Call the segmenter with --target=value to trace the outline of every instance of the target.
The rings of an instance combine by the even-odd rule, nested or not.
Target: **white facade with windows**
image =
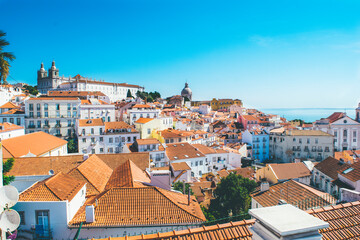
[[[81,101],[80,99],[76,98],[50,98],[43,97],[39,98],[31,98],[25,102],[25,129],[26,134],[39,131],[43,131],[50,134],[63,138],[70,137],[75,133],[75,126],[76,120],[79,116],[79,111],[78,111]]]
[[[136,131],[130,126],[127,128],[110,129],[106,127],[107,122],[105,123],[101,121],[96,125],[92,123],[95,119],[90,119],[85,121],[90,124],[86,125],[78,123],[85,120],[78,120],[77,123],[78,145],[78,152],[84,154],[92,154],[115,153],[122,153],[124,145],[130,143],[132,144],[135,141],[140,138],[140,133]]]
[[[113,104],[108,104],[105,102],[92,98],[93,99],[83,100],[82,99],[81,104],[79,108],[80,115],[80,119],[89,119],[102,118],[104,122],[111,122],[115,121],[115,105]]]
[[[134,124],[139,118],[158,118],[162,110],[154,108],[138,107],[137,108],[135,104],[134,109],[128,110],[129,122],[130,125]]]

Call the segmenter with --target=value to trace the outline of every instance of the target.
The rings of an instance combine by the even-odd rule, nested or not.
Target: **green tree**
[[[130,89],[128,89],[127,96],[127,98],[134,98],[132,94],[131,93]]]
[[[154,100],[151,95],[149,95],[146,100],[148,102],[154,102]]]
[[[7,76],[9,75],[9,70],[10,66],[11,66],[9,62],[13,61],[15,58],[14,54],[10,52],[5,52],[3,48],[11,44],[6,40],[5,39],[6,33],[0,30],[0,85],[2,81],[4,83],[6,83]]]
[[[35,96],[40,92],[37,90],[37,86],[33,86],[35,87],[29,85],[25,85],[24,88],[26,90],[32,95],[36,95]]]
[[[221,179],[221,182],[217,186],[214,192],[215,199],[212,199],[209,208],[210,213],[214,215],[217,218],[222,218],[227,217],[231,215],[239,215],[247,212],[250,206],[251,200],[250,193],[255,190],[257,185],[255,181],[243,177],[234,173],[230,173],[227,177]]]
[[[191,188],[190,188],[190,184],[186,183],[185,184],[185,193],[183,191],[183,185],[184,187],[183,183],[184,184],[182,181],[178,181],[173,184],[173,189],[179,191],[184,194],[189,194],[188,193],[189,189],[190,189],[190,194],[193,195],[193,192]]]
[[[3,185],[7,185],[11,183],[9,182],[11,182],[16,178],[13,176],[7,176],[6,173],[8,173],[11,169],[13,166],[14,162],[14,158],[11,158],[7,160],[8,161],[3,162],[3,176],[2,174],[3,180]]]
[[[67,149],[68,147],[68,153],[78,153],[78,142],[76,138],[72,138],[68,140]]]
[[[212,213],[207,208],[203,206],[201,206],[201,209],[207,221],[211,221],[216,220],[216,219]]]

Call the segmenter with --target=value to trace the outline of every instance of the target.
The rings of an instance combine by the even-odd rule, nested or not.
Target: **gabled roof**
[[[67,174],[79,180],[87,182],[87,195],[100,194],[105,188],[106,184],[110,178],[111,174],[112,174],[113,170],[109,167],[99,158],[95,155],[91,155],[90,157],[75,168]]]
[[[327,158],[316,165],[313,167],[315,168],[321,172],[334,180],[338,178],[338,171],[344,170],[350,167],[348,166],[351,166],[338,160],[332,157],[329,157]]]
[[[190,205],[188,205],[188,196],[156,187],[125,188],[113,187],[97,197],[90,200],[81,207],[69,224],[69,226],[77,228],[80,223],[83,223],[83,227],[100,227],[123,226],[140,226],[163,225],[175,225],[189,223],[200,223],[206,220],[195,197],[191,196]],[[95,222],[91,223],[86,223],[85,218],[85,205],[93,205],[98,204],[95,208]]]
[[[328,119],[330,123],[337,121],[337,120],[342,118],[346,116],[346,114],[342,112],[334,112],[333,114],[326,118],[327,119]]]
[[[355,202],[351,202],[317,209],[313,209],[306,211],[311,215],[329,223],[329,227],[324,229],[319,230],[320,234],[322,235],[323,239],[335,240],[352,239],[360,239],[360,220],[359,216],[360,210],[360,201]]]
[[[0,133],[11,131],[15,130],[24,129],[24,127],[11,123],[7,122],[3,122],[5,123],[0,123]]]
[[[195,158],[204,157],[205,155],[187,142],[185,142],[181,143],[167,144],[167,146],[165,150],[166,152],[166,154],[170,161],[175,160],[184,159]]]
[[[191,146],[193,146],[198,149],[198,150],[204,154],[216,154],[216,150],[214,149],[201,144],[194,144]]]
[[[20,107],[15,104],[11,102],[8,102],[0,106],[0,109],[7,109],[18,108]]]
[[[150,167],[150,161],[149,152],[137,152],[135,153],[131,153],[111,154],[98,154],[97,156],[109,166],[113,170],[130,159],[134,163],[142,170],[144,171],[148,168]]]
[[[340,170],[338,173],[343,176],[349,180],[353,182],[356,182],[360,180],[360,162],[356,162],[358,163],[355,163],[350,166],[345,170],[345,169]]]
[[[119,121],[115,122],[105,122],[105,130],[108,131],[111,129],[131,129],[132,132],[136,132],[136,130],[131,126],[125,122],[123,121]]]
[[[85,183],[60,172],[53,176],[35,184],[20,194],[19,201],[62,201],[67,200],[71,201],[73,198],[80,190],[85,184]]]
[[[79,121],[79,127],[83,127],[96,126],[104,126],[104,122],[103,122],[102,118],[97,118],[95,119],[81,119],[77,120]]]
[[[191,170],[190,166],[185,162],[179,162],[177,163],[173,162],[175,163],[170,163],[171,167],[172,167],[173,171],[180,171],[187,170]]]
[[[144,171],[143,171],[138,167],[129,159],[124,163],[115,169],[114,170],[109,180],[106,185],[106,189],[109,189],[115,187],[139,187],[143,186],[142,183],[149,183],[151,182],[149,177],[148,177]]]
[[[132,107],[133,108],[151,108],[151,106],[146,104],[137,104]]]
[[[227,223],[208,226],[204,226],[199,228],[187,229],[162,233],[158,233],[146,235],[130,236],[109,238],[115,240],[147,240],[151,239],[156,240],[194,240],[192,239],[201,240],[251,240],[253,234],[248,228],[256,222],[253,220],[243,220],[236,222],[231,222]]]
[[[330,205],[335,202],[335,199],[330,196],[329,194],[322,192],[293,180],[288,180],[288,181],[280,183],[275,184],[269,187],[269,190],[261,192],[260,190],[255,192],[251,194],[253,199],[257,201],[262,207],[266,207],[278,205],[280,200],[284,200],[289,204],[296,206],[301,209],[305,210],[311,208],[320,207]]]
[[[14,108],[16,109],[11,109],[8,111],[1,113],[1,115],[12,114],[25,114],[25,111],[18,109]]]
[[[292,163],[272,164],[268,164],[268,166],[272,169],[275,174],[275,175],[278,180],[284,180],[298,178],[309,176],[311,175],[311,173],[304,163],[300,162],[298,163]]]
[[[135,122],[135,123],[144,124],[149,122],[155,119],[151,118],[140,118],[136,121]]]
[[[136,141],[137,145],[141,145],[156,144],[162,144],[159,142],[160,141],[154,138],[150,138],[148,139],[137,139]]]
[[[36,156],[39,156],[49,151],[67,144],[67,141],[41,131],[20,136],[11,138],[3,140],[2,143],[3,148],[7,151],[3,154],[4,158],[15,157],[21,157],[26,155],[30,153]]]

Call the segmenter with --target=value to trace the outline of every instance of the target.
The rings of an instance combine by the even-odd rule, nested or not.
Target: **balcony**
[[[61,128],[61,124],[57,124],[56,123],[55,128]]]
[[[50,128],[50,125],[49,124],[45,124],[44,126],[43,124],[43,128]]]
[[[62,137],[62,134],[60,133],[55,134],[56,137]]]
[[[28,125],[28,128],[31,129],[35,128],[35,125]]]

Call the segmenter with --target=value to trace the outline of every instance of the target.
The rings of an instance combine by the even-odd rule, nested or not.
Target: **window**
[[[91,150],[92,154],[95,154],[95,149],[93,149]]]
[[[44,110],[48,110],[48,104],[46,102],[44,105]]]
[[[38,102],[37,107],[37,111],[40,111],[40,104]]]
[[[21,119],[19,118],[16,119],[16,124],[19,125],[21,125]]]
[[[343,134],[344,137],[347,137],[347,131],[348,130],[344,129]]]
[[[299,139],[299,143],[301,144],[302,143],[302,139],[300,137]]]
[[[296,138],[293,138],[293,142],[297,141],[296,140]]]
[[[310,144],[310,138],[307,138],[307,144]]]
[[[353,132],[353,137],[356,137],[356,131]]]
[[[44,114],[47,119],[48,116],[48,112],[45,112]]]
[[[91,128],[91,134],[94,134],[94,128]]]
[[[41,121],[37,121],[37,128],[41,128]]]
[[[99,140],[101,142],[103,142],[103,137],[100,137]]]
[[[103,153],[104,151],[104,149],[102,148],[100,148],[100,153]]]
[[[67,110],[71,110],[71,104],[69,102],[67,105]]]
[[[151,129],[149,127],[147,130],[147,134],[150,134],[151,133]]]
[[[14,123],[14,118],[10,118],[10,123]]]
[[[318,138],[315,138],[315,144],[318,144]]]
[[[70,120],[68,120],[68,127],[71,127],[72,123],[72,121]]]
[[[73,118],[76,118],[77,116],[77,112],[75,111],[73,111]]]
[[[34,109],[33,104],[29,104],[29,111],[33,111]]]
[[[93,136],[91,139],[92,144],[93,143],[95,142],[95,138]]]
[[[113,143],[113,138],[109,138],[109,143]]]
[[[56,104],[56,110],[60,110],[60,104]]]
[[[36,226],[37,224],[39,229],[40,230],[36,231],[38,237],[46,237],[50,235],[50,231],[49,216],[49,210],[37,210],[39,211],[35,211],[36,219]]]
[[[133,139],[134,143],[136,140],[136,136],[134,136]]]
[[[119,137],[115,137],[115,143],[117,143],[121,140],[120,139]]]
[[[33,118],[34,117],[34,113],[32,112],[30,112],[30,118]]]
[[[67,111],[67,117],[71,117],[71,112],[69,111]]]
[[[83,138],[82,141],[84,143],[86,143],[86,138]]]
[[[25,212],[23,211],[18,211],[18,212],[20,216],[21,221],[20,219],[20,225],[25,225]]]
[[[131,137],[127,137],[127,141],[130,142],[131,141]]]
[[[111,153],[113,153],[113,148],[109,148],[108,151]]]
[[[337,137],[337,131],[334,131],[334,136]]]
[[[56,113],[56,117],[59,118],[60,116],[60,112],[58,110]]]

